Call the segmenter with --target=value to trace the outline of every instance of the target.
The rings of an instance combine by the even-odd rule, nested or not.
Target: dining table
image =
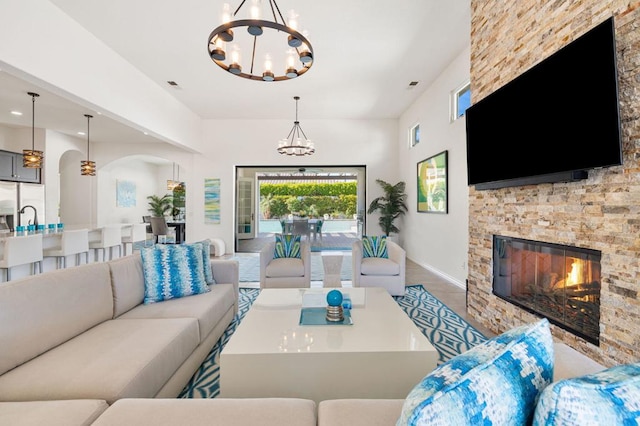
[[[312,235],[314,240],[316,239],[317,235],[317,222],[322,219],[313,218],[309,218],[308,221],[309,230]],[[290,234],[292,232],[293,224],[294,219],[284,219],[284,228],[283,232],[286,234]],[[300,220],[299,218],[295,220]]]

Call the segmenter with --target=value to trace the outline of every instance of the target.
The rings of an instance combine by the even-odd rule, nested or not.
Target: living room
[[[449,93],[471,77],[472,99],[478,100],[563,45],[565,38],[545,36],[542,45],[527,25],[535,25],[536,33],[544,34],[547,27],[563,35],[574,26],[577,35],[610,15],[633,21],[635,10],[625,2],[613,1],[591,7],[589,2],[580,6],[551,8],[547,5],[519,5],[522,14],[508,23],[513,44],[528,42],[536,47],[516,55],[515,47],[505,51],[477,51],[476,43],[490,44],[478,35],[486,20],[502,13],[499,2],[471,4],[470,44],[451,54],[451,62],[398,119],[368,119],[362,120],[301,118],[305,131],[316,140],[317,152],[312,156],[296,160],[296,165],[333,164],[337,158],[354,159],[367,166],[367,201],[381,194],[374,180],[405,181],[410,202],[416,198],[415,163],[444,150],[449,150],[449,209],[446,215],[421,214],[411,209],[403,219],[399,239],[413,261],[444,276],[464,289],[468,277],[489,274],[476,263],[475,246],[487,247],[488,240],[476,241],[477,229],[468,223],[493,212],[477,205],[479,198],[498,196],[502,191],[469,192],[466,181],[465,140],[464,120],[449,121]],[[157,87],[151,87],[126,65],[124,60],[105,50],[98,41],[49,2],[6,4],[3,16],[12,18],[1,29],[7,38],[16,41],[2,46],[0,53],[5,69],[32,79],[36,78],[47,87],[61,86],[70,92],[91,94],[92,103],[124,114],[133,123],[155,129],[157,134],[182,145],[160,144],[95,143],[91,150],[100,168],[126,156],[149,154],[175,159],[182,165],[182,175],[187,184],[188,240],[198,237],[221,238],[232,248],[234,214],[232,201],[221,203],[220,225],[204,224],[203,179],[210,177],[220,178],[223,200],[234,193],[233,164],[285,164],[270,144],[253,144],[250,150],[238,149],[239,141],[278,140],[290,126],[290,119],[251,120],[205,119],[200,126],[196,117]],[[38,132],[38,143],[45,145],[45,178],[48,198],[56,199],[60,158],[67,152],[84,152],[86,141],[54,131]],[[600,360],[623,361],[632,354],[627,326],[612,340],[624,343],[611,355],[609,350],[597,350],[567,335],[563,338]],[[46,35],[37,32],[57,25],[65,29],[58,34],[55,68],[43,55],[29,55]],[[116,97],[108,90],[96,91],[92,81],[79,81],[70,70],[80,70],[119,87],[128,96]],[[13,129],[3,139],[3,147],[15,149],[30,142],[30,129]],[[61,48],[80,38],[92,47],[97,61],[88,61],[75,55],[74,50]],[[624,107],[634,103],[623,98],[632,94],[633,78],[621,72],[622,115],[630,113]],[[486,313],[485,296],[471,294],[471,312],[480,320]],[[423,142],[411,148],[407,144],[407,132],[417,121],[421,125]],[[74,189],[83,200],[97,197],[95,187],[78,180]],[[101,197],[91,214],[115,208],[114,197]],[[117,75],[105,75],[98,65],[107,59],[123,68]],[[528,236],[537,224],[518,223],[520,230],[509,231],[514,236]],[[490,318],[514,317],[508,309],[509,315],[487,314],[486,324],[498,330],[505,326]],[[623,306],[619,312],[634,312],[634,297],[622,296]],[[497,80],[497,69],[486,62],[490,52],[505,69]],[[524,196],[543,188],[553,196],[556,187],[543,186],[522,189]],[[613,241],[613,235],[587,234],[585,240]],[[634,285],[622,283],[617,294],[635,294]],[[52,203],[47,209],[47,218],[56,218],[57,208]],[[536,16],[550,11],[554,19],[545,19],[543,26]],[[375,220],[367,220],[369,234],[377,232]],[[565,226],[560,222],[544,231],[552,234]],[[589,221],[588,229],[610,229]],[[556,190],[573,192],[579,183]],[[289,95],[278,101],[291,107]],[[520,215],[508,211],[509,223]],[[592,173],[609,177],[609,169]],[[624,251],[632,249],[633,242],[620,246]],[[480,297],[482,309],[475,307],[474,298]],[[202,155],[188,153],[185,149],[202,151]],[[492,25],[494,37],[498,37],[499,28]],[[527,35],[516,36],[523,26]],[[36,19],[43,19],[42,25],[36,25]],[[10,34],[24,34],[19,39]],[[43,11],[34,16],[33,9]],[[610,170],[616,177],[618,168]],[[580,239],[569,243],[580,245]],[[109,176],[113,181],[121,176]],[[598,192],[609,192],[598,187]]]
[[[464,288],[468,278],[469,310],[474,317],[497,333],[532,320],[532,315],[496,298],[491,291],[491,237],[500,235],[560,242],[574,246],[597,247],[603,252],[603,275],[600,346],[596,346],[555,327],[554,336],[606,365],[637,361],[640,332],[636,325],[638,313],[637,210],[637,164],[635,142],[638,125],[638,86],[636,26],[640,17],[637,4],[619,0],[599,1],[590,0],[581,2],[470,2],[470,43],[452,54],[448,66],[398,118],[330,119],[301,116],[301,124],[316,143],[316,154],[291,165],[335,164],[335,158],[353,159],[367,166],[367,200],[380,195],[373,180],[406,181],[411,206],[416,197],[416,163],[446,149],[449,153],[449,211],[447,215],[421,214],[411,207],[401,224],[400,241],[412,260]],[[449,93],[469,79],[475,103],[612,14],[616,20],[616,37],[619,55],[620,93],[625,165],[590,172],[586,181],[564,184],[547,184],[479,192],[467,186],[464,120],[449,121]],[[4,21],[0,31],[5,40],[16,40],[0,46],[0,60],[5,68],[27,75],[101,106],[196,153],[179,153],[184,179],[188,184],[187,208],[189,224],[187,239],[222,238],[230,248],[233,237],[234,165],[283,164],[273,145],[291,127],[290,119],[235,119],[231,117],[202,120],[139,74],[49,2],[32,1],[2,6]],[[167,144],[162,149],[116,142],[106,145],[98,143],[92,151],[98,164],[108,164],[121,156],[152,153],[170,157],[180,150]],[[54,182],[63,149],[54,150],[57,142],[82,152],[85,141],[49,131],[41,141],[50,158],[46,158],[47,178]],[[203,179],[212,177],[221,179],[221,224],[204,224]],[[406,132],[418,121],[422,129],[422,143],[409,149]],[[56,36],[55,60],[45,54],[34,56],[29,52],[40,51],[42,41]],[[96,90],[95,81],[80,81],[77,75],[91,75],[124,93],[121,97],[108,90]],[[62,48],[81,38],[92,61]],[[104,72],[106,58],[119,67],[119,73]],[[294,92],[273,98],[274,102],[290,104]],[[376,233],[375,220],[368,220],[368,232]],[[99,208],[110,208],[112,201],[104,201]],[[28,28],[29,37],[16,38],[15,33],[24,35]],[[237,95],[250,102],[250,93]],[[31,139],[25,133],[22,145]],[[303,105],[314,101],[303,97]],[[263,139],[270,143],[251,143]]]

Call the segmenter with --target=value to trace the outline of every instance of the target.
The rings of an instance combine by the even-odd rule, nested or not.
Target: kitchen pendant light
[[[87,118],[87,160],[81,161],[81,176],[95,176],[96,172],[96,163],[90,160],[89,151],[89,141],[90,137],[89,132],[89,124],[90,120],[94,116],[87,114],[83,115]]]
[[[40,96],[39,94],[32,92],[28,92],[28,95],[32,97],[32,146],[30,150],[29,149],[23,150],[23,167],[28,168],[42,168],[43,156],[43,152],[35,149],[35,98]]]

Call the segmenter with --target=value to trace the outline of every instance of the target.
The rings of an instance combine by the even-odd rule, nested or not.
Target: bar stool
[[[33,234],[35,235],[8,237],[2,240],[3,248],[3,255],[0,261],[0,269],[6,269],[6,281],[11,281],[11,268],[15,266],[30,264],[31,268],[30,274],[35,274],[35,265],[38,265],[38,272],[42,274],[43,246],[43,241],[42,234]]]
[[[89,249],[94,250],[94,258],[97,262],[98,258],[97,255],[99,250],[102,250],[102,261],[106,261],[106,249],[109,248],[109,260],[113,260],[113,248],[118,247],[120,257],[122,254],[122,245],[121,247],[122,230],[120,226],[106,226],[99,229],[99,239],[97,240],[89,241]]]
[[[44,249],[43,254],[45,258],[50,257],[56,257],[56,268],[66,268],[66,256],[75,255],[76,259],[76,266],[80,261],[80,254],[85,254],[86,263],[88,263],[89,244],[88,233],[88,229],[80,229],[78,230],[64,230],[62,233],[59,246]]]
[[[121,242],[122,242],[123,253],[126,257],[127,253],[127,249],[126,248],[128,244],[131,244],[131,254],[134,250],[134,244],[142,241],[146,241],[147,227],[148,226],[144,223],[140,224],[134,224],[123,227],[122,232]]]

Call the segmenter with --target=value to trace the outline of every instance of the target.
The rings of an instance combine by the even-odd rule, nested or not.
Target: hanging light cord
[[[90,142],[89,144],[90,138],[90,129],[89,122],[92,117],[93,119],[93,116],[88,114],[85,114],[85,117],[87,117],[87,161],[90,161],[90,156],[89,152],[90,148]]]
[[[35,98],[39,96],[39,94],[32,92],[27,93],[32,96],[32,151],[35,151]]]

